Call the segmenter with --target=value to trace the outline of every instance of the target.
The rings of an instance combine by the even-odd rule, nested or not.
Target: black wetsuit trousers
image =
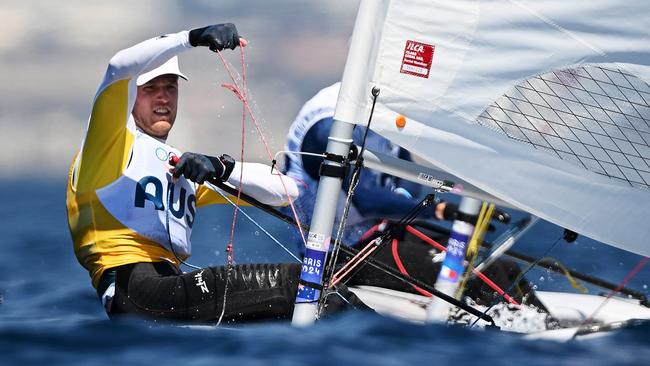
[[[228,276],[226,266],[210,267],[183,274],[172,264],[163,261],[155,263],[135,263],[114,268],[115,272],[115,294],[107,310],[111,317],[127,314],[137,315],[145,318],[204,322],[215,322],[222,313],[224,299],[223,294],[227,293],[223,322],[248,321],[262,319],[285,319],[291,316],[301,268],[299,264],[245,264],[233,266]]]

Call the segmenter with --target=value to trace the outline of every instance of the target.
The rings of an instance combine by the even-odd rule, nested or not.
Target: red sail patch
[[[402,61],[400,72],[407,74],[425,78],[428,78],[432,62],[435,46],[410,40],[407,40]]]

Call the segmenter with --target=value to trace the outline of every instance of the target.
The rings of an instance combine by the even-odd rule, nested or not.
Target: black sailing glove
[[[232,172],[235,163],[233,158],[225,154],[219,157],[213,157],[195,153],[185,152],[175,165],[173,171],[173,177],[177,178],[182,175],[187,179],[195,182],[201,184],[208,180],[216,178],[221,181],[226,181]]]
[[[448,221],[452,221],[456,219],[459,219],[470,223],[475,224],[479,216],[475,215],[468,215],[458,211],[458,206],[452,203],[446,202],[443,213],[443,219]],[[495,208],[492,215],[492,219],[500,222],[506,224],[510,222],[510,215],[506,212]],[[489,227],[492,227],[491,223]]]
[[[443,213],[443,219],[448,221],[452,221],[456,219],[458,215],[458,206],[455,204],[448,202],[446,202]]]
[[[211,25],[206,27],[194,29],[189,32],[189,41],[192,46],[204,46],[215,52],[228,48],[234,50],[240,43],[238,32],[234,24],[230,23],[221,24]]]

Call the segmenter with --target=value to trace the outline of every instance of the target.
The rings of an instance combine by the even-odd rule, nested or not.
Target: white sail
[[[647,83],[650,79],[650,2],[603,0],[581,1],[548,0],[524,1],[417,0],[397,1],[381,0],[384,17],[379,17],[371,52],[364,52],[364,68],[357,67],[355,72],[364,74],[366,84],[348,89],[344,83],[339,97],[335,119],[352,123],[366,124],[371,104],[369,90],[375,86],[381,90],[371,128],[437,166],[512,205],[556,224],[605,243],[643,255],[650,255],[650,88]],[[345,71],[359,62],[352,48]],[[406,116],[406,125],[400,129],[394,122],[398,115]]]

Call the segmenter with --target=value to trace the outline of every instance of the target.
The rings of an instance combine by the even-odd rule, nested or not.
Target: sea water
[[[109,321],[101,308],[86,272],[76,261],[67,227],[65,205],[65,181],[35,180],[0,182],[0,221],[3,231],[0,261],[0,365],[58,364],[65,365],[123,364],[132,365],[395,365],[473,365],[477,364],[574,365],[644,365],[650,361],[650,326],[645,325],[617,331],[595,339],[562,343],[526,340],[517,334],[439,325],[416,325],[366,312],[350,312],[322,320],[312,327],[298,329],[279,322],[219,327],[183,327],[143,322],[135,319]],[[580,237],[575,244],[558,244],[550,254],[567,266],[618,283],[639,262],[639,257]],[[202,266],[222,264],[232,218],[232,207],[220,206],[199,211],[193,238],[194,252],[191,263]],[[235,243],[235,259],[238,263],[295,261],[257,228],[240,216]],[[513,248],[531,256],[542,255],[562,233],[561,229],[543,222],[535,227]],[[539,289],[568,291],[572,289],[564,277],[542,270],[532,270],[526,277]],[[290,227],[250,207],[247,212],[282,242],[289,236]],[[642,270],[628,285],[646,293],[650,277],[650,267]],[[588,285],[591,294],[603,291]]]

